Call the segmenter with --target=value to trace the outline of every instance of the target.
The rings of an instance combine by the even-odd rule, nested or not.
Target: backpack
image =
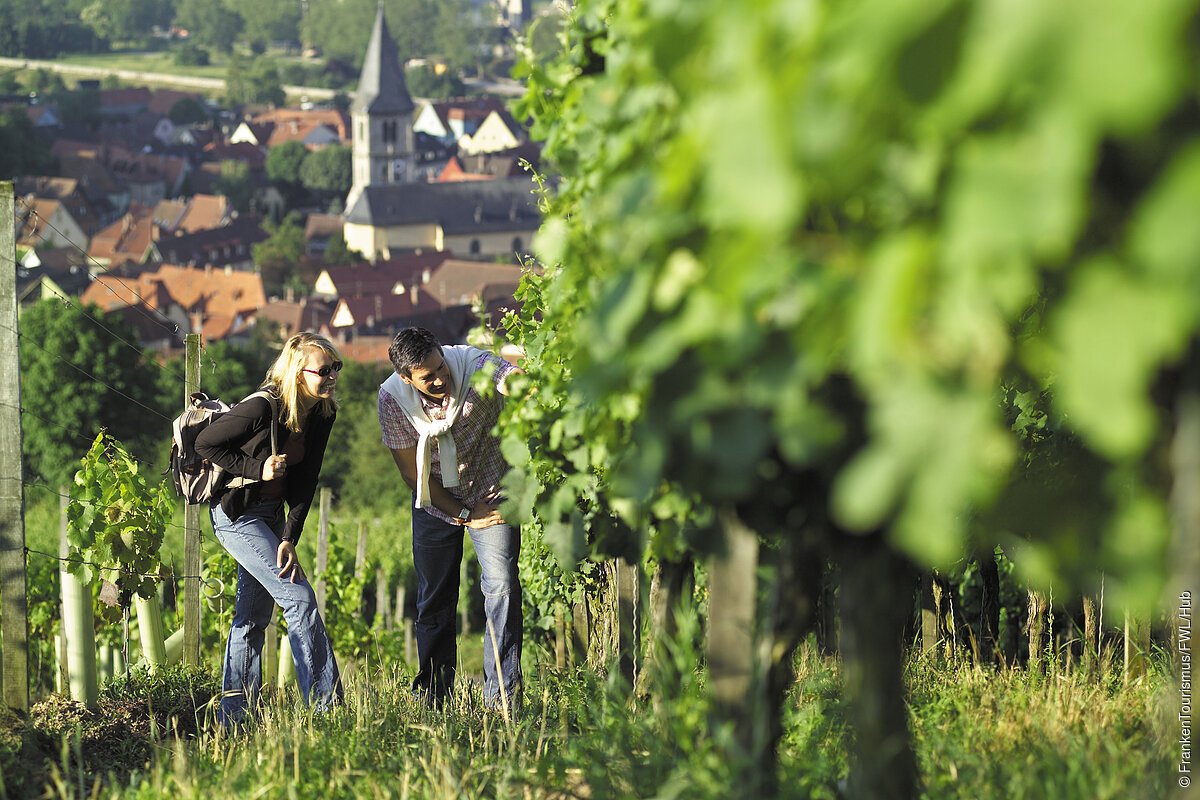
[[[231,410],[231,406],[203,392],[196,392],[190,395],[188,408],[172,422],[172,445],[170,467],[177,494],[191,504],[209,503],[226,487],[238,487],[258,482],[258,479],[237,477],[226,481],[226,470],[197,455],[195,448],[196,439],[213,421]],[[276,399],[268,392],[258,391],[246,397],[243,401],[256,397],[265,397],[271,405],[272,417],[270,432],[272,455],[277,455],[277,436],[276,431],[278,408]]]

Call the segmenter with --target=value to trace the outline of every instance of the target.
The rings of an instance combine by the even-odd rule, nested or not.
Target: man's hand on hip
[[[484,501],[479,501],[471,510],[470,516],[466,522],[466,525],[475,529],[479,529],[502,524],[505,522],[500,513],[498,508]]]

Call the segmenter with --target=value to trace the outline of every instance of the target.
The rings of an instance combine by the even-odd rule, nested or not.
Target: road
[[[111,75],[123,81],[213,92],[224,92],[226,80],[219,78],[209,78],[72,64],[66,64],[54,61],[0,57],[0,70],[11,69],[42,69],[66,75],[89,78],[102,78]],[[467,79],[463,83],[473,89],[497,95],[519,96],[524,93],[523,85],[515,81],[503,81]],[[316,101],[331,99],[337,91],[328,88],[290,85],[284,85],[283,89],[292,98],[304,97]],[[348,91],[348,95],[353,96],[353,91]],[[413,99],[423,101],[422,97]]]
[[[66,75],[89,78],[102,78],[111,75],[123,81],[206,91],[225,91],[225,79],[170,74],[61,63],[53,61],[0,57],[0,68],[42,69]],[[284,85],[283,89],[290,96],[306,96],[312,100],[325,100],[334,97],[335,91],[327,88]]]

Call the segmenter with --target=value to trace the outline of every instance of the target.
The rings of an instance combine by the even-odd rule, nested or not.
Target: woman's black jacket
[[[220,467],[231,475],[261,480],[265,463],[271,452],[270,426],[271,403],[260,396],[249,398],[233,406],[230,411],[217,418],[197,436],[195,444],[197,454]],[[306,426],[305,454],[300,463],[286,472],[284,498],[289,509],[282,539],[298,542],[315,492],[323,457],[335,416],[323,417],[314,409],[309,416]],[[239,488],[224,488],[218,496],[223,510],[230,519],[236,521],[257,497],[262,483],[253,483]],[[282,452],[291,432],[281,422],[276,426],[277,450]]]

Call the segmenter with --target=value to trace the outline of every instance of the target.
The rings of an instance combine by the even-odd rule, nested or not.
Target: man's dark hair
[[[418,327],[409,327],[396,334],[389,348],[389,358],[396,372],[405,377],[411,377],[412,368],[420,365],[436,350],[440,349],[441,345],[435,335],[426,329]]]

